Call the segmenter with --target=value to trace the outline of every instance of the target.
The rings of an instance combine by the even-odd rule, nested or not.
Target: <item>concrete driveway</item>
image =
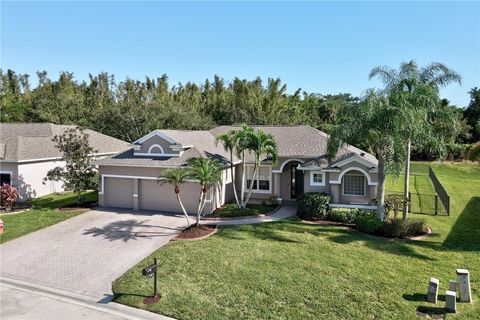
[[[154,212],[140,212],[124,211],[120,209],[111,209],[107,210],[93,210],[57,224],[0,245],[0,275],[6,277],[88,296],[99,299],[111,297],[111,282],[117,278],[141,260],[166,243],[181,230],[186,226],[185,217],[178,215],[159,214]]]

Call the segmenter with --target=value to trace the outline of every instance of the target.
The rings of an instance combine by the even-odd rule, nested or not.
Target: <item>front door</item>
[[[304,191],[304,174],[302,170],[297,170],[297,165],[292,163],[291,168],[291,199],[296,199],[302,195],[303,195]]]

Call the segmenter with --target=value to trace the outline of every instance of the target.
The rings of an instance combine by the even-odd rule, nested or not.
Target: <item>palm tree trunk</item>
[[[233,157],[233,150],[230,150],[230,163],[231,177],[233,189],[234,194],[235,198],[238,208],[241,208],[237,192],[236,187],[236,182],[234,176],[235,176],[234,172]]]
[[[241,190],[240,199],[241,199],[240,203],[242,210],[244,206],[244,200],[245,182],[245,177],[246,171],[245,173],[246,168],[245,163],[245,153],[243,150],[242,155],[242,173]]]
[[[196,225],[199,226],[201,210],[201,208],[203,201],[203,185],[200,194],[197,208],[197,212]]]
[[[200,209],[200,213],[202,213],[206,204],[206,193],[204,193],[204,194],[201,207]]]
[[[178,193],[176,193],[177,201],[178,201],[185,216],[188,224],[188,227],[190,227],[190,223],[188,215],[182,201],[180,197],[180,194]]]
[[[410,162],[411,146],[411,142],[410,137],[407,142],[406,151],[406,163],[405,167],[404,188],[404,201],[405,201],[403,209],[403,215],[402,220],[407,220],[408,218],[409,206],[409,184],[410,178],[409,180],[410,172]]]
[[[246,209],[246,207],[251,196],[253,190],[254,180],[256,176],[257,171],[259,166],[259,162],[258,164],[256,160],[255,164],[253,174],[246,199],[244,205],[243,209]],[[258,189],[258,184],[257,187]]]
[[[385,187],[384,189],[385,181],[385,175],[386,171],[385,164],[385,160],[382,152],[377,152],[378,154],[378,175],[377,198],[377,218],[382,221],[384,220],[385,206],[384,207]]]

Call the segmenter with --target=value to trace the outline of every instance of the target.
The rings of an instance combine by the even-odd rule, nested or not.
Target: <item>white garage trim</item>
[[[99,190],[98,194],[104,194],[104,185],[105,177],[118,178],[135,179],[154,180],[164,180],[166,179],[162,178],[147,176],[134,176],[126,175],[106,174],[102,174],[101,177],[101,190]],[[198,180],[192,179],[188,179],[185,181],[190,182],[198,182]]]

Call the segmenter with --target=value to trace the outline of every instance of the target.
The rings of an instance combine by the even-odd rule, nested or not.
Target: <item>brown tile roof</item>
[[[72,125],[59,125],[48,123],[0,123],[0,160],[18,161],[59,157],[63,155],[56,149],[55,144],[52,140],[54,136],[62,134],[66,129],[76,127]],[[89,142],[93,149],[98,151],[99,154],[108,153],[115,153],[124,150],[130,145],[125,142],[92,130],[86,130],[89,136]],[[2,155],[2,145],[4,145]]]

